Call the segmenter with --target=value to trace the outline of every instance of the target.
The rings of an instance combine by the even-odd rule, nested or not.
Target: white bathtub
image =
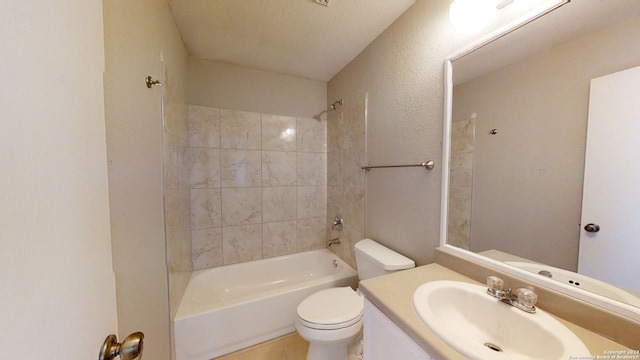
[[[297,305],[307,296],[321,289],[338,286],[357,286],[357,272],[327,249],[323,249],[290,255],[196,271],[191,276],[174,320],[176,360],[207,360],[295,331],[294,324]]]

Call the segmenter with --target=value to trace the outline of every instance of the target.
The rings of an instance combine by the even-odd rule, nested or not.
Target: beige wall
[[[369,91],[367,141],[367,161],[372,165],[415,163],[431,160],[435,161],[436,167],[432,172],[416,168],[371,170],[366,176],[366,235],[412,258],[419,264],[432,263],[439,239],[443,101],[443,62],[446,56],[465,43],[448,22],[449,0],[419,0],[347,66],[328,83],[328,100],[343,98],[347,106],[358,103],[365,93]]]
[[[145,331],[145,358],[169,359],[171,351],[168,286],[165,244],[165,217],[163,211],[163,147],[162,88],[147,89],[143,80],[148,74],[159,80],[163,75],[161,52],[164,57],[172,85],[168,90],[176,92],[171,98],[178,101],[186,91],[183,82],[186,77],[187,57],[167,4],[161,0],[128,1],[124,0],[104,0],[106,62],[105,85],[105,102],[109,172],[109,187],[113,252],[117,286],[119,331],[122,337],[134,331]]]
[[[105,337],[116,330],[115,284],[111,256],[103,93],[104,48],[101,1],[39,1],[5,0],[0,3],[0,79],[0,164],[0,283],[2,287],[0,299],[0,344],[3,359],[47,359],[53,358],[84,359],[95,358]]]
[[[477,113],[477,123],[471,248],[475,251],[496,249],[570,270],[577,268],[587,115],[590,79],[640,64],[640,49],[632,45],[640,35],[640,19],[636,17],[609,28],[597,31],[530,57],[522,62],[458,86],[454,90],[455,104],[453,116],[454,120],[466,118],[472,113]],[[498,128],[498,135],[489,135],[488,130]]]
[[[190,58],[189,67],[188,89],[189,103],[193,105],[197,105],[262,113],[311,118],[326,109],[327,99],[326,94],[326,83],[324,82],[219,62]],[[326,113],[321,117],[326,120]]]

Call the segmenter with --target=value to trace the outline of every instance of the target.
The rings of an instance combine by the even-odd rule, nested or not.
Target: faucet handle
[[[331,227],[332,230],[342,231],[344,226],[344,221],[341,217],[340,215],[337,215],[334,220]]]
[[[534,309],[537,302],[538,296],[536,293],[531,290],[524,288],[520,288],[516,290],[518,304],[522,307],[526,309]]]
[[[490,294],[495,295],[498,289],[499,290],[503,290],[504,286],[504,281],[500,278],[496,276],[487,276],[486,281],[488,289],[487,289]]]

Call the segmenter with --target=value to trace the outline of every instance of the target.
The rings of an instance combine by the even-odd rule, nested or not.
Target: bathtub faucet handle
[[[331,226],[332,230],[342,231],[344,226],[344,221],[339,214],[338,216],[336,216]]]
[[[328,241],[328,247],[329,247],[335,244],[340,244],[341,242],[339,238],[335,238]]]

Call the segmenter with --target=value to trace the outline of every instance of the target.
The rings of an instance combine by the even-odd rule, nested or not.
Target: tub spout
[[[341,242],[339,238],[335,238],[328,241],[328,247],[329,247],[335,244],[340,244]]]

